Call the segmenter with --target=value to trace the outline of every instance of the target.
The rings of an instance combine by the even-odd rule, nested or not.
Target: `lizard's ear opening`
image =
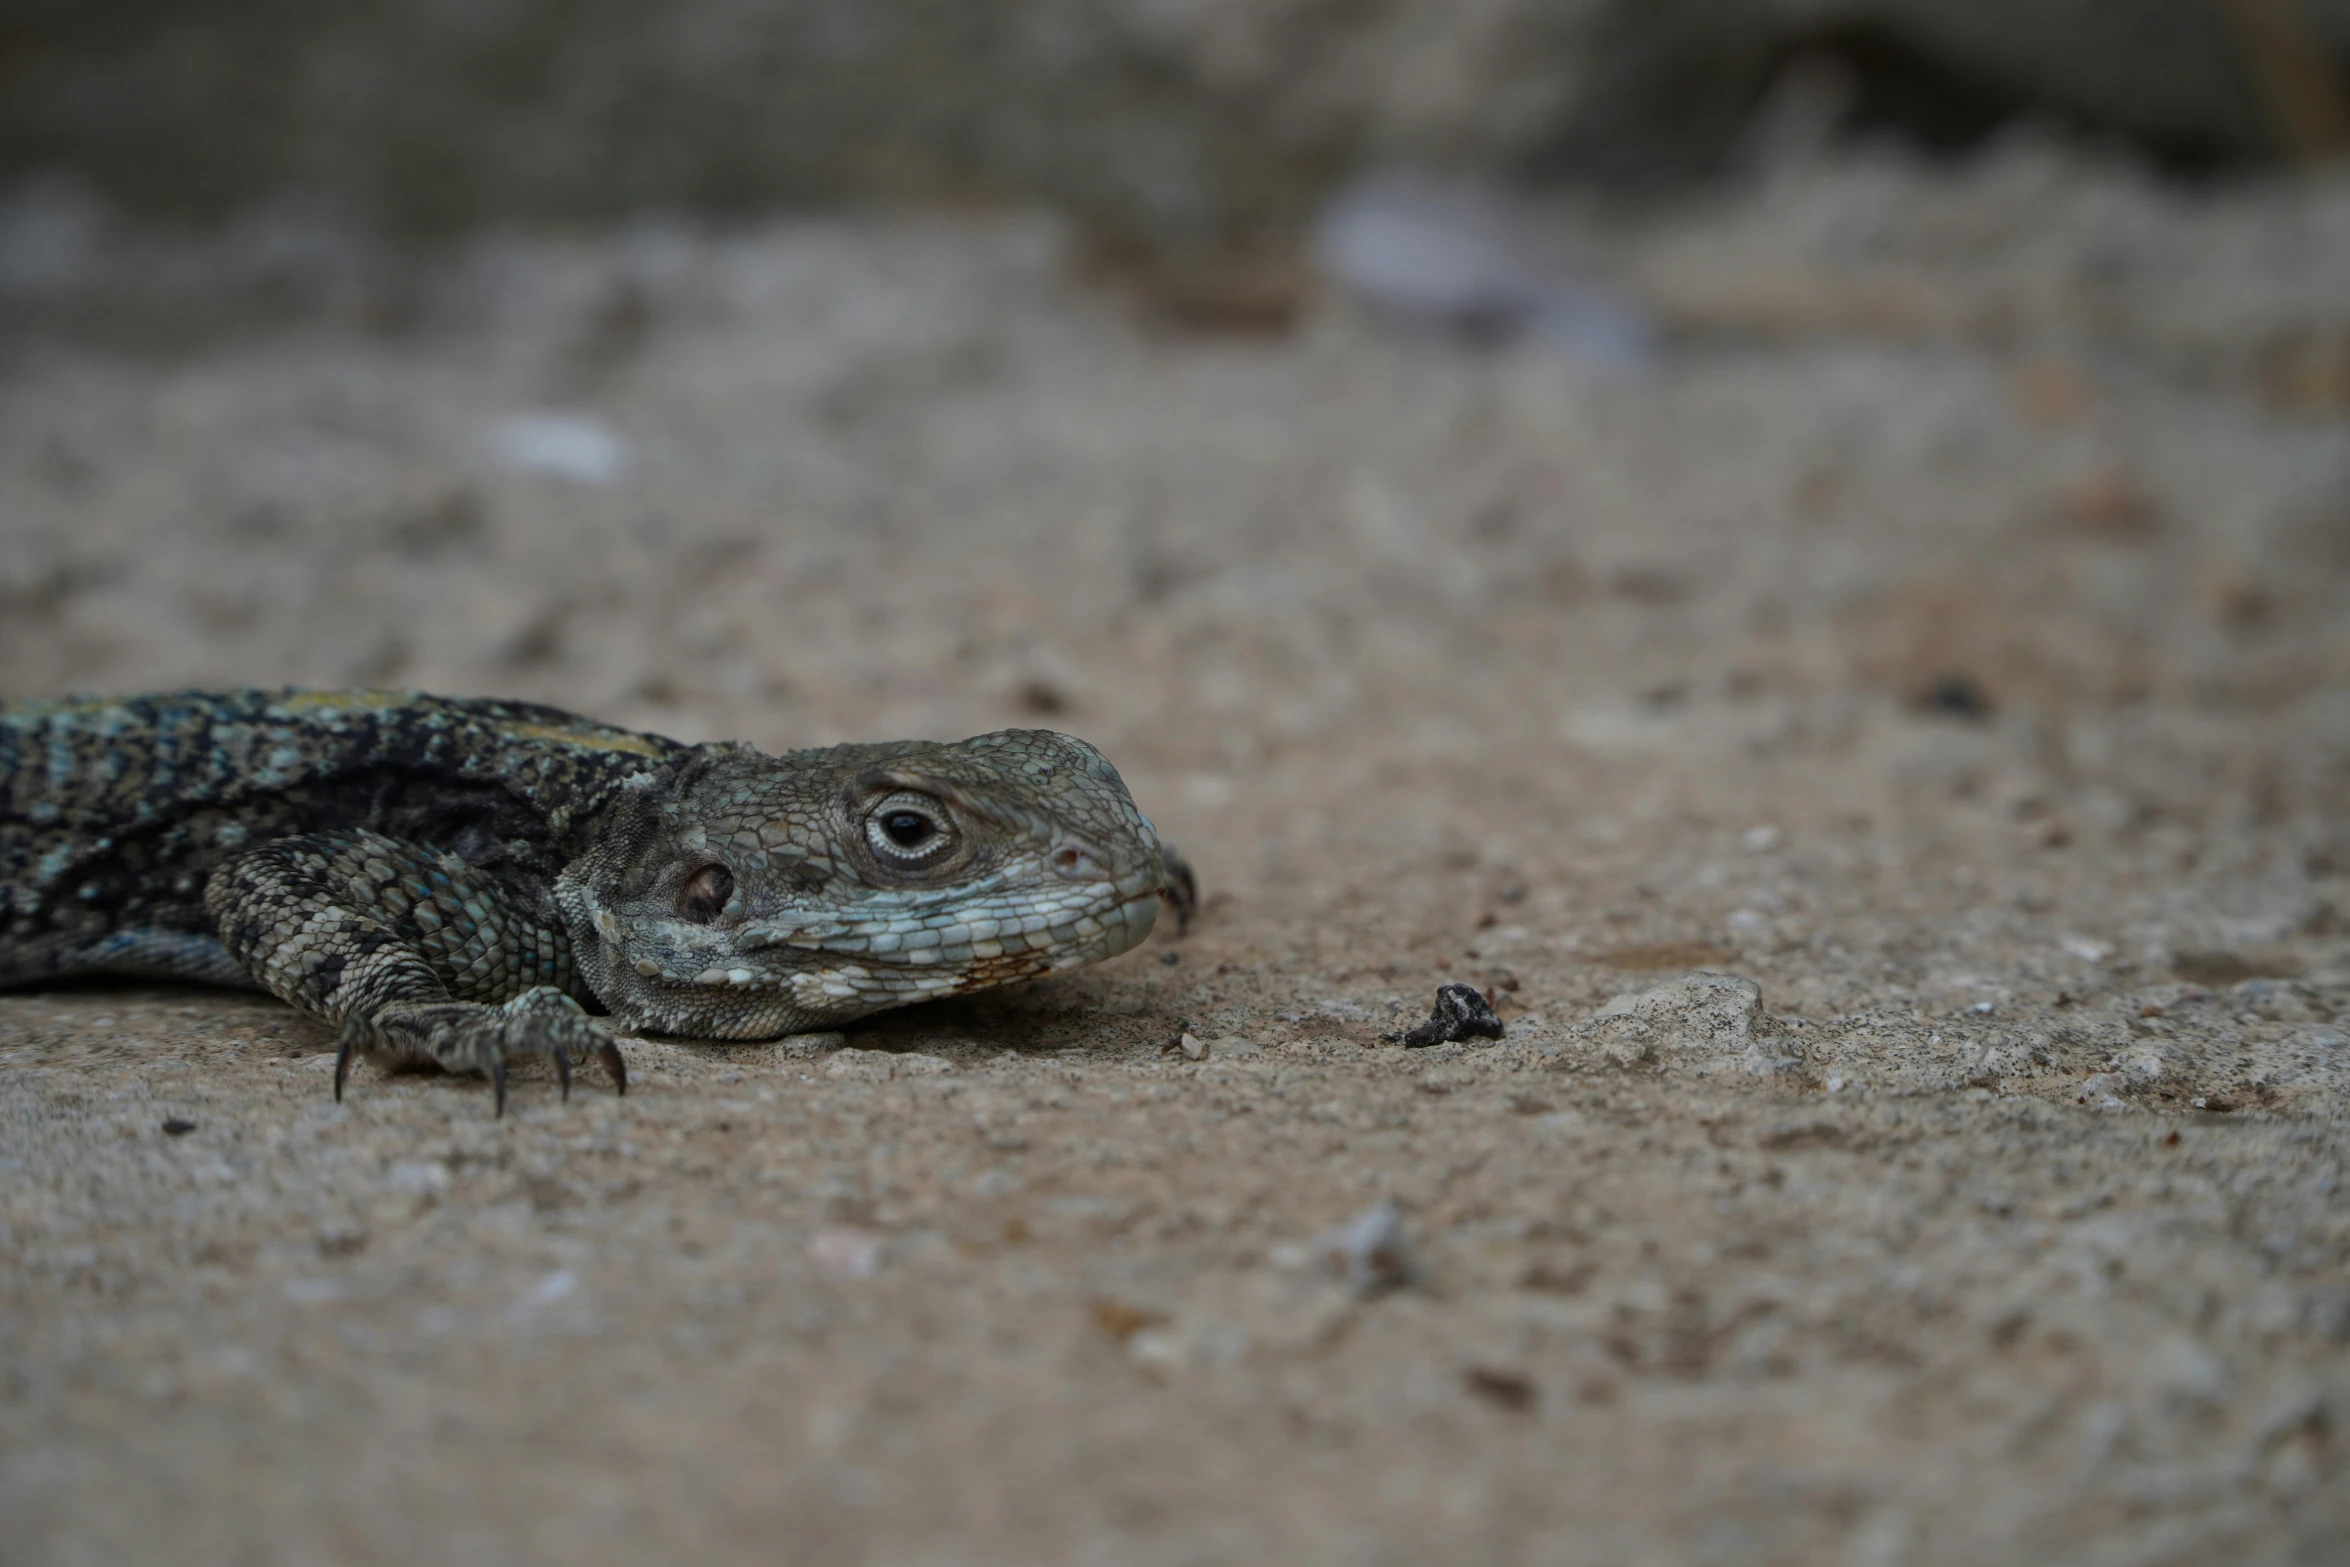
[[[734,884],[732,874],[722,865],[710,864],[696,871],[685,880],[678,897],[677,908],[680,917],[690,922],[705,925],[714,923],[732,895]]]

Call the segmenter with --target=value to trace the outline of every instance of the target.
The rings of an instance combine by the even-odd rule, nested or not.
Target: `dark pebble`
[[[172,1116],[161,1123],[161,1130],[167,1135],[176,1137],[185,1135],[195,1130],[197,1125],[194,1121]]]
[[[1449,983],[1439,987],[1429,1020],[1400,1035],[1401,1043],[1408,1047],[1422,1047],[1474,1038],[1502,1038],[1505,1026],[1482,994],[1467,984]]]
[[[1517,1413],[1531,1413],[1538,1400],[1538,1389],[1531,1379],[1519,1372],[1479,1366],[1463,1371],[1463,1382],[1469,1392],[1504,1409]]]
[[[1992,699],[1980,684],[1971,677],[1960,673],[1944,673],[1934,678],[1922,695],[1921,706],[1931,713],[1965,720],[1980,721],[1988,718],[1993,710]]]

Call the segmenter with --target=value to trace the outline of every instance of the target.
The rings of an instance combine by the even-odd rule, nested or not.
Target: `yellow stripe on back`
[[[663,748],[649,738],[628,732],[600,728],[576,730],[541,724],[515,724],[500,727],[498,732],[504,736],[520,740],[567,745],[580,749],[631,754],[656,758],[667,754]]]

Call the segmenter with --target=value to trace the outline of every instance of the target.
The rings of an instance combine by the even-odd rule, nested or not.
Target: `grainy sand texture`
[[[2329,1562],[2350,1553],[2350,1206],[2350,184],[2182,193],[2072,154],[2024,144],[1947,172],[1855,155],[1585,239],[1584,260],[1651,323],[1649,347],[1608,356],[1544,335],[1471,343],[1326,291],[1286,335],[1175,335],[1080,279],[1041,219],[868,219],[472,241],[430,263],[375,264],[296,233],[126,248],[112,273],[18,300],[0,379],[0,689],[11,695],[233,684],[387,685],[532,698],[677,736],[781,747],[1043,724],[1096,741],[1203,877],[1202,918],[1097,971],[768,1047],[632,1040],[629,1096],[524,1081],[502,1122],[479,1081],[360,1073],[338,1107],[324,1032],[262,998],[92,985],[0,995],[0,1550],[11,1563],[808,1561],[888,1564]],[[1412,1050],[1392,1042],[1453,981],[1490,995],[1506,1035]]]

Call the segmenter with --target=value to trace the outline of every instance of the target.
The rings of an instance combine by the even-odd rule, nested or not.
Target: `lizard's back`
[[[531,704],[382,692],[243,691],[0,702],[0,984],[99,969],[177,975],[234,983],[249,982],[209,938],[202,898],[209,871],[228,855],[265,838],[360,826],[454,852],[528,894],[542,891],[569,851],[579,827],[627,777],[672,758],[684,747]]]

